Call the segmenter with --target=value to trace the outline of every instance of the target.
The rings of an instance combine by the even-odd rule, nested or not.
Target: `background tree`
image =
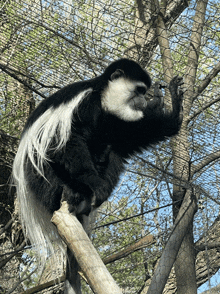
[[[217,0],[184,1],[180,0],[163,1],[151,0],[124,1],[118,0],[107,1],[77,0],[57,1],[25,0],[3,0],[0,5],[0,48],[1,52],[0,65],[0,100],[1,124],[0,153],[1,157],[0,190],[0,218],[2,226],[1,237],[1,268],[3,274],[0,283],[3,291],[19,292],[22,287],[33,287],[39,274],[33,272],[36,266],[29,247],[24,247],[23,239],[14,207],[13,199],[8,197],[8,179],[13,158],[20,133],[27,117],[37,103],[61,87],[71,82],[92,77],[100,73],[110,61],[123,57],[133,58],[149,71],[154,81],[161,80],[168,82],[176,74],[184,76],[185,87],[184,112],[184,122],[180,133],[175,139],[159,145],[129,161],[126,172],[109,202],[100,208],[94,228],[92,239],[102,257],[106,260],[115,259],[107,266],[125,293],[147,293],[151,279],[156,287],[153,276],[155,272],[157,277],[162,268],[166,273],[172,270],[164,289],[164,293],[194,293],[219,270],[219,159],[220,153],[219,131],[219,73],[220,69],[219,56],[219,24],[220,6]],[[168,263],[161,266],[159,262],[162,253],[175,227],[174,223],[185,203],[190,203],[191,216],[185,229],[184,238],[178,255],[171,257],[176,260],[174,269],[168,268]],[[41,278],[41,284],[62,274],[59,272],[49,276],[47,270]],[[12,256],[17,266],[13,276],[11,270],[13,265]],[[84,293],[90,293],[88,288],[85,284]],[[26,277],[26,284],[18,284]],[[149,237],[151,242],[140,242]],[[178,236],[175,244],[182,241]],[[164,287],[160,281],[157,287]],[[169,103],[168,93],[165,100]]]

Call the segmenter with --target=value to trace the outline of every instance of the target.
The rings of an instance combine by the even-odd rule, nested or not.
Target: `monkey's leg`
[[[81,286],[80,277],[78,273],[79,267],[77,262],[73,254],[69,249],[67,246],[67,257],[66,274],[65,289],[64,294],[81,294]]]
[[[73,253],[70,251],[68,247],[67,248],[67,258],[66,271],[66,275],[65,290],[64,294],[81,294],[81,287],[80,276],[78,272],[79,268],[78,264]],[[78,221],[79,220],[88,236],[90,235],[90,216],[83,215],[79,215],[78,217],[77,215]],[[91,218],[92,216],[94,214],[91,214]]]
[[[82,294],[81,290],[81,286],[80,277],[78,273],[79,267],[74,255],[68,247],[67,246],[66,259],[66,279],[64,289],[64,294]],[[80,196],[79,193],[72,193],[71,189],[65,185],[64,184],[62,198],[62,202],[67,200],[69,213],[73,213],[75,216],[75,208],[74,204]]]

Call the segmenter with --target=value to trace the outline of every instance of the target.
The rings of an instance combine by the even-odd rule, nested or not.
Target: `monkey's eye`
[[[147,91],[147,87],[143,86],[137,86],[135,90],[136,93],[141,95],[145,95]]]
[[[121,77],[124,76],[124,71],[120,69],[118,69],[113,73],[111,75],[111,81],[112,81]]]

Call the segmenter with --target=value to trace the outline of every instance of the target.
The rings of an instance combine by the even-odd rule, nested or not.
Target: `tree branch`
[[[196,95],[198,95],[195,98],[204,91],[205,88],[207,87],[214,77],[218,76],[217,75],[220,71],[220,60],[214,67],[203,80],[199,86],[198,86]]]
[[[92,58],[88,51],[82,46],[79,45],[79,42],[76,42],[66,37],[64,34],[60,33],[41,21],[36,22],[32,20],[27,21],[27,19],[22,17],[20,14],[19,17],[22,21],[25,21],[27,25],[32,24],[33,24],[39,27],[42,27],[48,31],[53,33],[54,35],[59,37],[70,44],[77,48],[86,55],[86,56],[89,60],[95,64],[100,65],[100,58],[99,60]],[[17,16],[18,18],[18,15]]]
[[[169,40],[167,30],[164,19],[164,15],[160,12],[157,16],[156,29],[157,37],[160,49],[162,60],[164,74],[164,78],[167,83],[169,83],[173,77],[173,66],[171,54],[170,49]],[[159,5],[160,9],[162,8],[160,6],[162,2],[160,4],[158,0],[154,0],[155,4],[155,11]],[[163,6],[162,10],[164,10]]]
[[[59,284],[65,281],[66,278],[64,274],[63,276],[60,277],[52,280],[48,282],[41,284],[31,288],[32,289],[28,289],[23,292],[19,293],[22,294],[31,294],[36,293],[51,287]]]
[[[189,226],[192,220],[197,207],[196,199],[193,199],[189,189],[185,196],[184,200],[174,224],[174,227],[171,233],[169,238],[158,264],[148,290],[147,294],[155,293],[160,294],[162,293],[167,280],[174,263],[183,239],[184,239]]]
[[[167,6],[166,11],[164,17],[165,23],[171,25],[179,17],[186,7],[187,8],[189,5],[189,0],[173,0],[175,1],[170,1]]]
[[[138,52],[139,51],[138,47],[143,48],[141,51],[141,56],[139,61],[142,66],[145,67],[149,64],[151,58],[155,51],[154,49],[157,47],[158,43],[158,39],[157,39],[155,30],[153,28],[153,20],[151,17],[150,21],[150,25],[149,23],[142,27],[143,32],[144,31],[141,35],[143,35],[142,39],[142,43],[135,43],[135,46],[131,46],[131,47],[125,50],[125,54],[129,56],[129,52],[136,48]],[[164,19],[165,25],[171,27],[175,22],[175,21],[180,15],[188,6],[188,0],[173,0],[168,3],[164,17]],[[142,7],[140,1],[137,1],[138,7]],[[143,19],[143,16],[141,16],[140,11],[139,12],[139,18]],[[145,14],[144,18],[145,20],[146,16]],[[144,1],[147,3],[149,2]]]
[[[28,83],[22,79],[20,78],[15,74],[10,72],[7,68],[7,67],[0,64],[0,69],[7,74],[13,78],[18,81],[32,91],[43,98],[47,98],[47,96],[46,96],[37,90],[33,87],[28,84],[30,83]]]
[[[195,249],[197,253],[197,254],[202,251],[207,250],[216,249],[220,248],[220,242],[219,241],[208,243],[206,243],[208,244],[204,243],[197,246],[195,244]]]
[[[196,93],[193,97],[192,99],[193,101],[205,90],[212,80],[214,78],[215,78],[220,71],[220,62],[218,62],[215,66],[208,74],[203,80],[199,86],[198,87]],[[209,102],[204,105],[198,110],[191,115],[186,119],[188,123],[196,117],[206,109],[208,108],[217,102],[219,102],[220,100],[220,95],[219,97]]]
[[[144,12],[144,6],[142,0],[136,0],[139,14],[139,17],[142,22],[146,22],[146,20]]]
[[[54,85],[56,84],[51,85],[47,85],[43,84],[43,83],[27,74],[25,74],[20,71],[14,67],[9,66],[7,63],[0,63],[0,66],[1,68],[4,67],[11,71],[12,72],[17,75],[20,75],[26,78],[31,80],[32,81],[33,81],[43,88],[47,88],[52,89],[50,88],[54,89],[53,88],[57,89],[61,89],[61,87],[59,86]]]
[[[132,253],[144,248],[153,244],[157,242],[153,236],[153,235],[147,235],[137,242],[136,243],[129,246],[123,250],[114,254],[108,257],[103,259],[104,264],[108,264],[113,262],[122,258],[124,258]]]
[[[200,114],[205,110],[216,103],[220,101],[220,96],[215,99],[202,106],[202,107],[191,115],[186,118],[187,122],[188,123]]]
[[[155,208],[142,212],[138,214],[132,215],[128,217],[121,219],[116,220],[99,226],[95,227],[94,230],[108,226],[118,224],[116,223],[124,222],[133,218],[135,218],[149,213],[154,212],[159,210],[170,206],[174,204],[174,202],[168,204]]]
[[[214,161],[220,158],[220,149],[219,151],[212,153],[205,157],[201,162],[196,165],[195,164],[192,168],[192,175],[196,174],[196,173],[209,164]]]
[[[120,294],[122,293],[120,289],[117,285],[108,271],[94,247],[91,241],[78,220],[75,216],[70,214],[68,208],[67,202],[63,201],[61,208],[57,211],[55,211],[52,218],[52,222],[57,226],[58,232],[67,245],[69,249],[73,252],[76,259],[79,265],[89,284],[95,293],[100,294]]]
[[[21,244],[16,250],[11,253],[10,254],[10,255],[2,260],[1,259],[0,265],[0,269],[4,267],[15,255],[16,257],[16,255],[19,251],[23,250],[26,244],[26,243],[25,239]]]
[[[194,18],[190,43],[190,49],[189,49],[187,65],[185,79],[185,85],[187,89],[185,96],[184,112],[185,116],[188,116],[190,112],[194,97],[195,94],[194,89],[198,67],[198,63],[200,51],[202,35],[203,30],[205,21],[205,14],[208,1],[209,0],[199,0],[198,2],[197,0],[196,12]]]
[[[212,225],[196,243],[195,246],[195,250],[197,255],[196,258],[196,276],[197,288],[203,284],[211,278],[219,270],[220,264],[219,259],[220,261],[220,255],[219,251],[220,243],[220,236],[219,232],[220,228],[219,224],[220,220],[220,217],[218,216]],[[173,268],[169,277],[168,281],[164,290],[164,294],[172,294],[177,293],[176,282],[174,268]]]

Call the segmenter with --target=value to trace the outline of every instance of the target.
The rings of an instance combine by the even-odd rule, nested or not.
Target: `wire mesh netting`
[[[3,0],[0,4],[0,78],[1,148],[0,157],[2,166],[10,169],[15,147],[7,151],[3,140],[19,138],[27,118],[39,102],[67,84],[92,78],[102,73],[110,62],[124,57],[136,60],[148,71],[154,84],[157,80],[168,82],[175,75],[183,76],[185,89],[183,126],[179,135],[174,139],[150,148],[142,154],[132,158],[128,163],[126,171],[110,200],[100,208],[94,228],[92,239],[101,256],[105,258],[116,253],[147,236],[152,236],[152,242],[124,258],[109,264],[108,268],[124,293],[146,293],[164,248],[173,229],[173,224],[184,198],[196,199],[197,207],[191,226],[187,231],[189,243],[180,251],[175,270],[173,267],[163,293],[195,293],[195,288],[199,288],[201,292],[219,283],[218,271],[220,266],[219,243],[219,223],[220,185],[219,181],[220,163],[220,128],[219,124],[220,110],[220,93],[219,89],[220,53],[220,3],[216,0],[200,0],[196,1],[172,0],[167,1],[119,0],[100,1],[86,0],[45,1],[41,0]],[[35,286],[39,275],[34,273],[29,277],[36,267],[30,252],[21,254],[16,274],[10,277],[10,263],[0,283],[4,289],[12,289],[17,280],[25,273],[26,280],[22,284],[23,290]],[[185,272],[189,267],[189,263],[196,266],[187,274],[195,277],[180,283],[180,276],[188,277]],[[2,210],[7,204],[6,191],[2,188]],[[6,251],[12,250],[8,243],[2,241],[2,255]],[[42,283],[56,277],[56,274],[43,277]],[[0,173],[0,188],[6,185],[7,180],[2,180]],[[90,293],[88,286],[84,285],[84,293]],[[181,262],[185,265],[185,269],[181,269]],[[165,100],[169,98],[165,90]],[[18,144],[10,141],[10,146]],[[7,237],[6,232],[2,239]]]

